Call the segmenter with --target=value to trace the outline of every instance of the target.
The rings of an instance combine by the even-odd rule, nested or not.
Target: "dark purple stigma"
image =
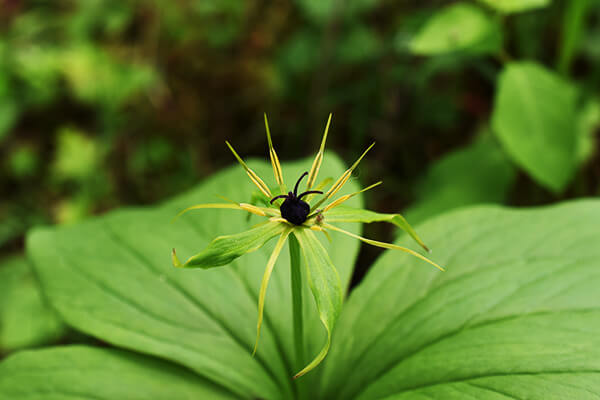
[[[309,173],[305,171],[297,181],[293,192],[290,192],[286,195],[279,195],[270,200],[271,205],[276,200],[280,198],[285,198],[285,200],[280,207],[281,216],[288,221],[296,225],[302,225],[306,220],[310,212],[310,204],[300,199],[305,196],[314,193],[323,194],[323,191],[312,190],[304,192],[298,195],[297,192],[300,181]]]

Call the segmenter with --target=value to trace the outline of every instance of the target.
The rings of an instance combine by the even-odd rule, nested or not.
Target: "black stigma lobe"
[[[296,197],[288,197],[283,203],[280,207],[281,214],[283,218],[292,223],[296,225],[301,225],[305,222],[310,211],[310,206],[305,201],[301,200]]]
[[[279,195],[270,200],[271,205],[276,200],[280,198],[285,198],[285,200],[280,207],[281,216],[292,224],[301,225],[305,222],[310,212],[310,208],[309,204],[301,199],[305,195],[316,193],[322,194],[324,192],[313,190],[304,192],[299,195],[298,196],[297,191],[300,181],[309,173],[305,171],[297,181],[293,192],[290,192],[286,195]]]

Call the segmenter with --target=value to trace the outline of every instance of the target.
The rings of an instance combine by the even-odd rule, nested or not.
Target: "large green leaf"
[[[181,255],[193,255],[218,236],[246,231],[265,218],[253,215],[248,222],[246,213],[233,210],[193,210],[170,223],[177,212],[193,204],[214,202],[217,194],[239,201],[249,201],[255,188],[241,168],[236,166],[215,175],[197,188],[157,208],[124,210],[68,227],[38,229],[28,236],[27,247],[46,296],[67,323],[84,332],[115,345],[175,361],[244,397],[289,398],[295,390],[291,379],[293,354],[289,259],[287,252],[282,252],[272,275],[266,299],[260,346],[254,358],[250,355],[256,338],[257,304],[262,275],[273,244],[269,242],[260,250],[236,259],[231,266],[206,270],[187,270],[172,268],[170,254],[174,246]],[[347,287],[359,245],[352,239],[340,238],[332,244],[324,243],[340,274],[343,287]],[[318,354],[325,338],[314,302],[305,302],[306,354]],[[320,178],[339,176],[346,169],[336,157],[326,154]],[[287,183],[294,181],[311,166],[311,159],[283,166]],[[271,164],[253,161],[250,166],[270,183],[272,175]],[[360,199],[350,199],[351,205],[360,206]],[[350,183],[349,193],[358,189],[355,183]],[[358,233],[358,225],[345,227]],[[311,297],[306,284],[306,299]]]
[[[539,400],[558,399],[594,399],[600,396],[600,260],[599,201],[579,201],[562,205],[537,209],[513,210],[490,206],[472,208],[443,215],[427,222],[417,229],[431,244],[435,260],[448,268],[444,274],[426,267],[412,257],[388,252],[379,259],[366,278],[350,297],[338,322],[331,351],[324,365],[322,399],[495,399],[510,398]]]
[[[560,192],[572,178],[577,164],[577,145],[576,111],[577,91],[570,83],[539,65],[528,62],[510,63],[500,75],[492,119],[493,129],[513,160],[523,168],[539,183],[556,192]]]
[[[545,7],[551,4],[551,0],[478,0],[497,10],[505,14],[521,12],[526,11],[533,9]]]
[[[65,331],[65,327],[54,312],[43,299],[40,290],[37,280],[32,272],[29,264],[23,256],[12,256],[0,262],[0,354],[13,350],[45,344],[58,339]]]
[[[514,167],[497,142],[490,137],[485,136],[479,139],[473,144],[450,153],[432,164],[417,188],[417,195],[414,204],[404,211],[407,219],[413,224],[421,222],[428,218],[454,208],[483,203],[503,203],[515,177],[516,172]]]
[[[74,346],[33,351],[24,351],[10,357],[0,364],[0,399],[61,400],[91,399],[98,400],[185,400],[208,399],[234,399],[233,395],[211,383],[178,366],[162,361],[120,350],[94,348],[82,346]]]
[[[494,53],[500,50],[502,43],[501,30],[498,21],[483,11],[480,7],[467,3],[458,3],[446,7],[434,14],[412,40],[410,47],[412,51],[417,54],[428,55],[441,54],[459,51],[467,51],[473,53]]]

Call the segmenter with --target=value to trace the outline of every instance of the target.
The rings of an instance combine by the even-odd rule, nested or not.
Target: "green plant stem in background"
[[[589,0],[578,0],[566,3],[563,20],[563,25],[562,29],[561,42],[559,49],[557,63],[557,68],[560,73],[564,75],[569,75],[570,67],[575,56],[585,27],[585,17],[590,5]]]
[[[300,260],[300,250],[298,241],[293,235],[289,235],[289,242],[290,259],[291,275],[292,303],[295,357],[295,369],[300,370],[304,365],[304,352],[303,329],[303,317],[302,294],[302,278]]]

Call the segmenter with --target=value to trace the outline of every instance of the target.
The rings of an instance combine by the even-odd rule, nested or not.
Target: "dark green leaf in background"
[[[374,7],[378,5],[378,0],[349,0],[345,1],[333,0],[295,0],[295,2],[304,15],[312,22],[318,24],[324,24],[331,21],[334,18],[354,18],[362,13],[366,12]]]
[[[511,158],[540,184],[555,192],[562,191],[574,175],[577,165],[577,150],[578,132],[576,120],[577,91],[575,87],[556,74],[535,63],[526,62],[508,64],[499,79],[492,120],[493,129]]]
[[[417,187],[416,199],[413,205],[404,211],[404,215],[411,223],[415,224],[433,216],[458,207],[483,203],[503,203],[516,176],[516,170],[493,137],[485,136],[479,138],[469,146],[451,153],[433,163]]]
[[[600,201],[578,201],[557,206],[525,210],[512,210],[489,206],[472,208],[454,212],[432,219],[417,228],[432,248],[436,261],[447,268],[447,273],[438,273],[411,257],[387,251],[376,263],[363,282],[350,296],[335,331],[332,348],[322,372],[322,399],[520,399],[540,400],[595,399],[600,396],[600,256],[598,221]]]
[[[499,51],[502,45],[502,35],[498,21],[479,7],[468,3],[456,3],[436,12],[425,24],[412,40],[410,47],[413,53],[423,55],[432,55],[463,51],[473,53],[495,53]]]
[[[357,63],[364,62],[375,59],[378,55],[381,49],[380,39],[373,30],[366,26],[362,25],[358,25],[345,35],[339,44],[337,51],[338,58],[340,63]]]

